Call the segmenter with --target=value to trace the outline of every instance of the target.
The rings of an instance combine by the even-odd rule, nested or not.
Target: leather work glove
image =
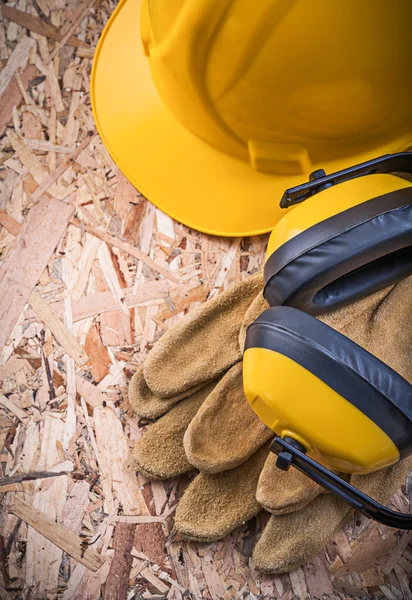
[[[412,384],[412,323],[411,319],[412,299],[412,276],[401,282],[347,308],[328,315],[324,320],[337,329],[343,313],[347,319],[351,313],[355,314],[361,304],[369,306],[359,319],[352,318],[345,322],[340,331],[386,363]],[[341,500],[328,494],[317,498],[304,509],[295,513],[282,516],[272,515],[254,551],[254,559],[261,570],[272,573],[280,573],[292,570],[305,563],[325,546],[353,513],[352,509]],[[395,465],[367,475],[355,475],[351,477],[351,483],[363,492],[385,505],[393,495],[402,485],[408,472],[412,469],[412,456]],[[259,481],[262,488],[270,485],[271,475],[268,469],[265,474],[267,481]]]
[[[206,385],[220,377],[231,367],[242,359],[242,353],[238,341],[240,325],[248,309],[263,287],[263,274],[259,272],[197,308],[166,332],[154,346],[142,367],[131,380],[129,391],[129,399],[136,413],[144,418],[153,419],[165,414],[169,409],[182,400],[191,396]]]
[[[203,484],[203,493],[215,495],[220,476],[226,482],[218,494],[222,503],[224,493],[228,510],[221,511],[210,530],[205,529],[202,539],[212,540],[219,539],[262,510],[255,497],[257,482],[268,453],[267,447],[260,449],[273,435],[251,409],[243,393],[242,370],[242,353],[239,343],[239,331],[245,329],[247,323],[268,307],[261,293],[262,277],[258,274],[202,306],[169,330],[155,345],[144,364],[133,377],[129,389],[130,404],[139,417],[152,418],[164,415],[152,425],[135,447],[133,454],[134,467],[149,478],[166,479],[192,470],[196,467],[205,471],[196,480],[196,488]],[[302,490],[312,489],[311,498],[322,489],[297,472],[283,473],[278,470],[278,480],[290,483],[284,486],[284,495],[275,497],[274,506],[282,505],[278,510],[294,510],[301,505]],[[205,429],[211,416],[219,421],[218,427],[209,428],[207,448],[198,444],[200,440],[197,435],[191,436],[190,424],[196,425],[195,415],[199,419]],[[241,477],[245,489],[240,500],[236,485]],[[227,485],[231,477],[234,484]]]
[[[243,395],[241,380],[241,365],[236,365],[213,389],[205,390],[196,407],[193,399],[192,413],[186,415],[185,424],[176,411],[185,411],[183,401],[151,427],[136,447],[135,454],[137,464],[146,474],[159,475],[158,465],[170,461],[172,449],[183,458],[179,471],[188,470],[194,465],[203,471],[191,483],[181,500],[176,513],[175,529],[186,538],[207,541],[219,539],[261,510],[261,505],[273,513],[254,551],[255,565],[262,570],[278,573],[291,570],[304,563],[325,546],[351,513],[351,509],[340,500],[330,495],[321,494],[322,489],[295,469],[283,473],[275,467],[276,457],[269,453],[264,441],[273,435],[268,429],[247,428],[246,422],[256,418]],[[411,363],[408,302],[412,285],[409,279],[393,287],[322,318],[327,323],[367,349],[407,378]],[[411,462],[405,461],[397,465],[367,476],[353,476],[352,483],[381,502],[386,502],[401,484]],[[241,347],[247,324],[268,306],[259,295],[247,311],[240,327]],[[152,380],[163,377],[159,362],[149,376]],[[163,458],[162,436],[173,440]],[[151,397],[149,393],[145,401],[150,402]],[[162,398],[156,398],[156,402],[163,402]],[[172,476],[164,472],[160,476]],[[202,334],[207,335],[207,326]]]
[[[249,307],[262,288],[263,282],[262,274],[258,273],[198,308],[168,331],[155,345],[144,364],[133,377],[129,389],[129,398],[131,406],[139,417],[151,419],[166,415],[150,427],[144,438],[136,446],[133,456],[136,468],[149,477],[166,479],[194,469],[186,457],[183,445],[183,435],[201,405],[216,386],[223,375],[232,369],[229,380],[236,378],[237,384],[236,391],[240,390],[241,382],[240,368],[242,355],[238,340],[240,325]],[[246,425],[257,437],[264,436],[260,446],[270,434],[256,416],[248,409],[246,413]],[[257,448],[256,444],[251,450],[247,449],[250,455]],[[227,379],[223,384],[223,389],[227,389]],[[245,460],[242,455],[240,462]]]

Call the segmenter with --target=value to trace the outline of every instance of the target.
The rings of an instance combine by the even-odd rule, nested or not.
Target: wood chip
[[[11,357],[4,366],[0,366],[0,381],[3,381],[7,377],[11,377],[15,373],[20,370],[24,368],[24,361],[15,356]]]
[[[96,431],[96,440],[100,456],[101,466],[107,476],[107,485],[110,486],[117,498],[122,500],[124,514],[129,515],[148,514],[148,511],[135,476],[129,466],[128,446],[123,431],[122,426],[120,421],[111,408],[106,407],[98,407],[94,409],[94,415]]]
[[[27,37],[23,37],[17,45],[10,56],[6,65],[0,73],[0,96],[2,95],[11,81],[18,69],[24,69],[28,62],[31,49],[35,46],[36,43],[34,39]]]
[[[62,525],[66,528],[75,533],[78,533],[86,510],[89,504],[89,491],[90,487],[87,481],[77,481],[70,492],[70,494],[65,504],[62,515]]]
[[[115,310],[118,306],[118,302],[110,291],[105,292],[98,292],[92,295],[85,296],[76,301],[72,301],[73,320],[74,322]],[[160,280],[142,284],[137,290],[137,294],[133,294],[132,288],[128,288],[124,289],[125,296],[124,301],[128,309],[136,308],[154,300],[158,300],[163,303],[163,298],[169,295],[169,288],[166,280]],[[56,302],[50,305],[57,316],[63,315],[63,302]]]
[[[69,356],[80,366],[84,365],[88,362],[89,357],[71,332],[56,316],[50,307],[35,290],[31,294],[29,300],[30,305],[38,317],[52,333],[56,340],[64,349]]]
[[[116,271],[114,267],[111,255],[106,244],[101,244],[99,248],[98,255],[99,260],[102,272],[103,273],[107,284],[113,296],[117,300],[118,304],[117,308],[121,308],[124,313],[128,315],[128,308],[123,304],[124,292],[119,282]]]
[[[400,584],[400,588],[403,595],[402,598],[405,600],[412,600],[412,592],[410,586],[410,582],[405,572],[400,565],[394,565],[394,571]]]
[[[5,4],[4,4],[2,8],[3,17],[26,28],[31,31],[48,38],[57,41],[61,41],[63,37],[57,27],[46,23],[40,18],[17,9]],[[88,44],[76,37],[70,37],[65,44],[80,48],[88,48]]]
[[[89,547],[84,548],[81,538],[68,529],[56,523],[45,514],[35,509],[20,498],[16,497],[12,512],[24,521],[39,533],[88,569],[95,572],[100,568],[104,561],[100,555],[94,550]]]
[[[96,238],[92,236],[87,236],[86,242],[84,246],[79,266],[79,274],[71,292],[71,297],[73,301],[78,301],[84,293],[92,267],[97,255],[101,242]]]
[[[40,532],[34,527],[28,531],[26,552],[27,558],[26,578],[29,585],[33,586],[39,595],[46,595],[56,588],[58,583],[59,567],[62,557],[62,549],[51,541],[43,532],[39,536]],[[41,515],[45,514],[52,524],[60,522],[67,492],[68,479],[66,475],[56,478],[36,481],[34,491],[35,491],[30,508],[33,517],[37,512]],[[59,416],[55,417],[49,414],[45,418],[40,450],[36,469],[45,470],[59,463],[60,459],[57,443],[64,431],[64,422]]]
[[[167,279],[178,284],[178,280],[165,268],[158,264],[143,252],[139,249],[134,247],[127,243],[122,241],[111,235],[92,226],[84,224],[76,219],[71,219],[70,223],[80,228],[110,245],[120,249],[146,264],[148,267],[161,274]]]
[[[39,185],[48,178],[48,173],[47,171],[40,161],[31,150],[23,138],[22,138],[13,131],[10,130],[6,133],[10,143],[21,161],[23,165],[32,176],[36,182]],[[50,191],[54,194],[60,196],[60,191],[55,185],[50,187]]]
[[[65,172],[74,162],[79,154],[87,147],[95,136],[97,132],[91,132],[79,145],[73,153],[68,156],[57,168],[56,170],[46,177],[34,192],[30,195],[30,202],[34,204],[40,200],[41,198]]]
[[[29,420],[29,416],[10,398],[5,397],[4,395],[0,394],[0,404],[6,408],[17,417],[20,421],[25,422]]]
[[[4,134],[7,126],[10,122],[12,118],[13,109],[18,108],[23,100],[23,96],[19,86],[15,78],[12,78],[1,95],[0,96],[0,136]],[[39,72],[35,65],[28,64],[21,73],[21,79],[23,86],[27,86],[29,82],[39,75]]]
[[[138,575],[142,577],[148,581],[152,585],[162,594],[166,594],[169,590],[169,586],[162,582],[150,569],[147,565],[147,561],[144,561],[137,558],[134,558],[133,562],[134,566],[131,577],[134,579]]]
[[[304,598],[308,597],[308,591],[306,582],[303,570],[300,568],[290,573],[290,578],[292,589],[294,593],[299,598]]]
[[[412,540],[412,532],[410,531],[408,532],[403,532],[397,544],[393,549],[386,561],[382,567],[382,572],[387,575],[392,571],[395,565],[398,561],[404,551],[411,542]]]
[[[109,374],[112,363],[109,353],[106,347],[103,345],[98,325],[94,324],[90,329],[86,339],[85,347],[84,348],[89,358],[88,366],[89,366],[93,377],[96,382],[100,382],[105,376]]]
[[[368,592],[368,590],[364,588],[359,588],[345,581],[336,578],[333,582],[333,588],[336,592],[344,594],[352,598],[374,598],[374,594]]]
[[[50,471],[41,471],[33,473],[26,473],[19,475],[15,475],[11,477],[0,478],[0,488],[8,485],[16,483],[20,483],[24,481],[34,481],[40,479],[44,479],[53,477],[57,477],[61,475],[65,475],[69,470],[73,470],[73,464],[68,460],[64,468],[71,467],[71,469],[56,472]]]
[[[71,39],[78,26],[85,17],[91,8],[96,2],[98,0],[85,0],[77,9],[70,22],[67,23],[65,28],[61,29],[62,37],[61,39],[50,56],[49,61],[51,61],[58,55],[69,39]]]
[[[111,518],[110,521],[112,523],[126,523],[137,524],[158,523],[163,523],[165,519],[163,518],[165,517],[144,515],[134,516],[121,515]]]
[[[80,376],[81,375],[76,375],[76,385],[78,394],[83,397],[86,402],[92,407],[95,408],[102,405],[107,402],[108,396],[91,383]]]
[[[136,201],[138,197],[138,193],[132,185],[119,170],[118,176],[118,180],[115,197],[115,205],[117,214],[121,220],[125,219],[129,210],[131,203]]]
[[[116,526],[113,541],[114,554],[113,559],[106,583],[105,591],[105,595],[108,599],[112,598],[118,600],[126,600],[129,586],[129,577],[132,566],[133,560],[131,553],[132,550],[136,526],[132,524],[124,523],[120,523]]]
[[[329,569],[330,573],[338,577],[355,572],[360,573],[376,566],[381,565],[396,545],[396,539],[394,535],[389,535],[383,536],[378,532],[376,528],[372,528],[372,531],[367,530],[364,536],[358,541],[349,558],[344,563],[338,559]]]
[[[402,596],[399,597],[393,593],[393,591],[387,586],[380,586],[380,589],[384,596],[388,600],[402,600]],[[373,597],[371,594],[370,597]]]
[[[25,305],[28,301],[33,289],[46,266],[67,225],[68,220],[73,212],[73,207],[67,206],[52,198],[44,198],[38,205],[31,209],[18,235],[13,242],[5,259],[0,268],[0,320],[2,324],[0,335],[0,350],[3,348]],[[45,229],[49,232],[47,236],[39,236],[39,232]]]
[[[37,68],[46,76],[51,102],[55,108],[57,113],[62,113],[65,109],[65,105],[62,96],[59,83],[55,71],[54,64],[48,61],[49,56],[48,51],[47,40],[44,38],[39,38],[39,43],[40,51],[45,50],[41,53],[44,58],[44,63],[38,55],[35,63]]]

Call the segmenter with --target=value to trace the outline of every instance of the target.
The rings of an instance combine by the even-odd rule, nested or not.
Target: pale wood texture
[[[45,197],[31,209],[18,235],[12,243],[7,255],[0,268],[0,321],[2,325],[0,332],[0,351],[7,341],[10,334],[42,273],[46,267],[55,248],[67,227],[67,223],[73,211],[73,207],[62,203],[55,199]],[[47,235],[39,235],[43,230],[47,230]]]
[[[4,18],[25,27],[31,31],[56,41],[62,41],[63,37],[58,27],[44,22],[40,18],[7,5],[3,5],[2,12]],[[80,39],[75,37],[69,37],[66,42],[68,45],[80,48],[88,48],[88,45]]]
[[[90,570],[97,571],[101,566],[103,561],[100,555],[91,548],[83,549],[82,544],[82,540],[68,529],[58,524],[52,519],[23,501],[20,498],[16,497],[14,506],[12,508],[13,513],[28,524],[39,534],[51,542],[53,547],[63,550],[73,557],[78,562]],[[37,550],[38,554],[33,559],[32,567],[35,565],[35,561],[42,560],[46,557],[44,547],[45,542],[42,539],[43,547]],[[45,576],[50,579],[50,574],[51,564],[46,562]],[[39,584],[47,585],[47,581],[40,581]],[[54,570],[56,567],[56,562],[54,562]],[[58,568],[61,563],[57,563]],[[61,553],[59,553],[61,560]]]
[[[78,365],[81,366],[88,362],[89,358],[84,350],[77,340],[65,325],[58,319],[53,311],[37,292],[33,291],[29,298],[29,303],[40,321],[43,322],[53,335],[55,339],[64,349],[69,356],[73,358]]]
[[[95,407],[94,416],[96,431],[96,440],[100,458],[100,466],[105,475],[109,497],[117,498],[123,505],[124,514],[129,515],[147,513],[147,508],[140,490],[138,482],[134,474],[128,467],[128,450],[126,441],[123,434],[121,423],[112,408],[106,407]],[[111,513],[114,506],[111,503],[108,508]]]
[[[92,226],[83,224],[72,218],[71,223],[76,226],[89,233],[108,244],[113,246],[142,261],[149,267],[165,276],[168,279],[174,282],[179,281],[174,277],[172,276],[168,269],[165,268],[158,264],[154,261],[138,248],[131,245]]]
[[[24,69],[28,63],[30,50],[35,46],[35,41],[28,37],[23,37],[18,43],[11,54],[6,65],[0,74],[0,96],[1,96],[16,73],[20,69]]]
[[[8,124],[12,120],[13,112],[20,105],[23,100],[23,95],[15,78],[13,77],[0,96],[0,135],[3,135]],[[39,72],[35,65],[28,64],[21,73],[21,80],[24,86],[28,86],[29,82],[35,79],[35,77],[39,75]]]
[[[143,600],[348,600],[355,597],[394,600],[411,599],[412,539],[410,532],[400,533],[355,516],[311,562],[288,575],[274,576],[258,573],[249,555],[268,518],[263,514],[231,533],[226,539],[209,545],[182,542],[173,534],[173,513],[191,478],[150,482],[130,468],[130,450],[143,434],[147,423],[135,420],[128,401],[128,383],[162,334],[194,308],[263,268],[267,236],[229,240],[198,233],[170,219],[142,196],[116,167],[96,132],[90,105],[91,59],[104,26],[115,7],[116,0],[34,0],[19,0],[0,5],[0,495],[0,598],[15,600]],[[408,511],[412,479],[391,501],[394,509]]]
[[[33,586],[38,594],[43,594],[57,586],[58,582],[59,565],[62,559],[62,546],[55,543],[51,526],[56,527],[61,520],[62,514],[66,499],[68,479],[65,475],[52,480],[37,481],[34,487],[31,502],[31,507],[24,512],[26,506],[16,497],[16,514],[32,527],[28,529],[26,578],[29,585]],[[55,418],[50,415],[45,419],[39,458],[37,464],[37,469],[47,469],[60,461],[56,445],[63,435],[64,429],[64,422],[59,418]],[[47,515],[48,523],[41,516]]]

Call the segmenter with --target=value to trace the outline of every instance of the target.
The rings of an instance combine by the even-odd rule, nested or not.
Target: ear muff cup
[[[252,348],[264,348],[286,356],[309,371],[348,401],[375,423],[388,435],[398,449],[401,458],[412,454],[412,386],[399,374],[376,357],[343,335],[309,315],[291,307],[273,307],[264,312],[248,327],[245,344],[245,353]],[[293,397],[284,401],[293,402]],[[297,422],[300,415],[296,415]]]
[[[315,316],[340,307],[371,294],[412,274],[412,187],[383,195],[346,210],[319,223],[292,238],[275,251],[267,260],[264,271],[264,295],[270,306],[286,305],[297,308]]]

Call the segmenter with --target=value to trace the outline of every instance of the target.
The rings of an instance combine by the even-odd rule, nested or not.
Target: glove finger
[[[240,328],[239,339],[239,347],[243,353],[245,343],[246,333],[248,326],[262,314],[265,310],[269,308],[269,305],[263,296],[263,291],[261,291],[252,302],[245,314],[245,315]]]
[[[260,538],[255,547],[253,555],[256,567],[260,570],[269,573],[279,574],[291,571],[306,563],[322,549],[330,540],[336,531],[341,527],[351,510],[344,502],[332,495],[318,495],[305,509],[277,516],[272,515]]]
[[[182,401],[155,423],[151,425],[143,436],[136,444],[132,453],[132,460],[135,469],[139,471],[150,479],[169,479],[194,469],[186,457],[183,445],[183,437],[186,429],[199,408],[213,388],[215,383],[209,385]]]
[[[166,399],[162,399],[156,396],[149,388],[145,380],[142,366],[136,372],[132,378],[129,385],[129,403],[136,414],[140,417],[152,420],[162,416],[178,403],[205,387],[206,384],[200,384],[179,394]]]
[[[411,359],[410,301],[412,288],[412,277],[390,288],[383,290],[348,307],[323,316],[322,320],[371,352],[409,380]],[[320,551],[330,540],[336,531],[343,526],[352,509],[339,498],[329,495],[320,495],[301,511],[279,516],[272,516],[255,549],[254,556],[257,568],[267,572],[278,573],[290,571],[305,563]],[[355,475],[351,477],[351,483],[362,491],[383,504],[387,503],[390,498],[402,484],[407,473],[412,467],[412,457],[386,469],[367,475]]]
[[[256,494],[257,501],[269,512],[279,515],[302,509],[321,493],[325,493],[324,488],[319,485],[302,473],[293,467],[287,471],[282,471],[276,467],[277,456],[270,452],[266,460],[259,479]]]
[[[255,497],[257,481],[269,447],[265,446],[240,466],[227,472],[212,475],[204,473],[200,473],[189,486],[180,501],[176,511],[174,529],[186,539],[198,541],[215,541],[224,537],[237,527],[255,516],[261,509]]]
[[[343,500],[331,494],[321,494],[307,506],[299,511],[278,516],[272,515],[254,551],[254,557],[257,568],[264,571],[277,574],[291,571],[304,564],[319,552],[331,539],[335,533],[344,525],[352,510]],[[412,466],[412,456],[388,468],[366,475],[352,476],[351,483],[381,503],[386,504],[396,491],[400,488]]]
[[[239,328],[247,308],[263,285],[262,273],[258,273],[230,290],[219,295],[198,308],[164,334],[154,346],[144,364],[144,377],[150,389],[160,397],[168,398],[191,388],[196,385],[212,380],[219,376],[242,358],[238,342]]]
[[[200,470],[209,473],[218,473],[239,466],[260,448],[274,433],[265,426],[250,407],[244,395],[242,377],[242,363],[240,362],[231,368],[208,397],[191,422],[184,436],[184,447],[190,463]]]
[[[370,333],[363,345],[369,351],[396,371],[408,381],[412,383],[412,329],[411,325],[412,291],[412,277],[409,277],[390,289],[376,308],[370,320]]]
[[[380,303],[389,293],[393,286],[392,286],[361,299],[351,304],[318,316],[318,319],[351,339],[362,329],[369,330],[370,326],[370,321],[377,307]]]
[[[373,314],[377,304],[388,295],[392,287],[380,291],[368,297],[358,301],[350,305],[322,315],[318,319],[351,338],[351,325],[355,324],[355,331],[358,330],[359,325],[358,321],[361,316],[364,323],[368,323],[369,316]],[[252,302],[246,312],[240,328],[239,339],[239,346],[243,352],[247,328],[256,318],[270,307],[263,295],[263,291],[261,291]],[[348,333],[345,329],[348,328]]]

